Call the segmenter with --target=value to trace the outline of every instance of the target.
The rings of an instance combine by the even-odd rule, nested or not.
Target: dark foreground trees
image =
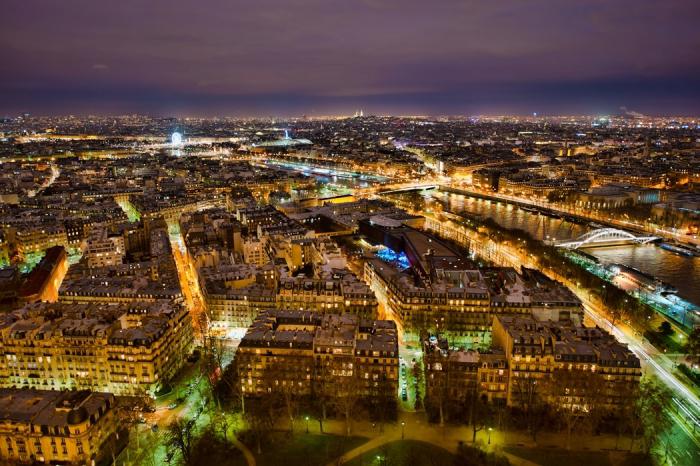
[[[178,418],[170,423],[166,428],[165,437],[165,444],[169,451],[177,451],[182,457],[184,464],[190,465],[193,457],[192,454],[194,435],[193,429],[194,425],[194,421],[188,421],[182,418]]]
[[[645,378],[640,384],[637,390],[633,395],[633,410],[629,419],[629,423],[632,434],[632,449],[638,436],[642,438],[641,450],[648,454],[654,446],[658,444],[661,438],[673,424],[668,412],[668,407],[672,397],[668,389],[655,379]]]

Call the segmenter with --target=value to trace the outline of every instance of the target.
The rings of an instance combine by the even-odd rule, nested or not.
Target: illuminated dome
[[[174,146],[181,146],[183,141],[182,134],[176,131],[172,133],[171,138],[171,145]]]

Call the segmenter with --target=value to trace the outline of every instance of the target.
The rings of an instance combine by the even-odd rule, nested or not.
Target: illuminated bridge
[[[649,236],[637,236],[626,231],[612,228],[604,228],[591,231],[579,237],[574,240],[561,242],[557,243],[555,246],[570,249],[578,249],[633,244],[644,244],[659,240],[659,237]]]

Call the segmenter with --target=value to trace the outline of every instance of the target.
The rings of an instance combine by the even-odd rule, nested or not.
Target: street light
[[[491,433],[493,429],[490,426],[488,429],[488,442],[487,442],[490,446],[491,440]]]
[[[309,416],[305,416],[306,426],[306,432],[308,435],[309,431]]]
[[[402,430],[402,434],[401,436],[402,440],[404,439],[405,427],[405,423],[403,420],[401,423]]]

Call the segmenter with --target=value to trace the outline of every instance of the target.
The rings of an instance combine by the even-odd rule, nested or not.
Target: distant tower
[[[360,108],[360,112],[359,116],[362,117],[364,116],[363,110],[361,109]]]
[[[289,133],[287,129],[285,129],[284,132],[284,139],[291,139],[289,135]]]

